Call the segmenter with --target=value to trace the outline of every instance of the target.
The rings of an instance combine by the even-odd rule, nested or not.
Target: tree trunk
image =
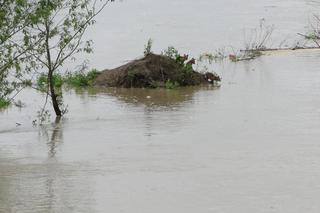
[[[53,79],[53,72],[51,71],[49,71],[48,76],[48,80],[50,92],[52,100],[53,107],[56,115],[57,117],[61,117],[62,115],[62,113],[59,107],[59,102],[58,104],[57,96],[55,92],[54,84]]]
[[[62,113],[59,107],[59,105],[55,91],[54,83],[53,78],[53,73],[55,69],[52,65],[51,55],[49,42],[50,32],[50,26],[48,21],[47,19],[45,23],[46,31],[46,38],[45,42],[46,48],[47,57],[48,65],[47,64],[48,70],[48,82],[53,106],[55,113],[57,117],[61,117],[62,115]]]

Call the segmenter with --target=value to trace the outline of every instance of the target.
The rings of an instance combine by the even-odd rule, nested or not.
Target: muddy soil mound
[[[142,59],[135,60],[117,68],[109,70],[105,70],[100,73],[97,77],[94,83],[96,86],[119,87],[123,87],[128,88],[132,87],[139,88],[145,87],[146,88],[165,87],[168,82],[176,83],[181,86],[188,86],[197,85],[208,82],[216,80],[220,80],[220,78],[211,74],[202,74],[197,72],[192,69],[188,69],[182,64],[177,63],[176,61],[168,57],[161,55],[149,54]],[[213,77],[217,79],[207,79]]]

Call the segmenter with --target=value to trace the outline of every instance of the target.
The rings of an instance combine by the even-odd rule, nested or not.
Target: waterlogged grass
[[[10,105],[10,101],[5,98],[0,97],[0,109],[2,109],[6,108]]]
[[[53,75],[53,81],[54,85],[56,88],[60,88],[64,85],[70,86],[73,87],[86,87],[93,86],[93,83],[99,73],[95,68],[87,73],[83,72],[81,72],[67,73],[66,75],[56,74]],[[48,84],[48,79],[47,75],[43,74],[41,74],[37,79],[37,84],[38,88],[43,89],[47,88]]]
[[[48,79],[47,75],[43,74],[41,74],[37,79],[37,86],[42,89],[45,89],[47,87],[48,83]],[[57,88],[61,88],[64,82],[64,77],[60,74],[54,74],[53,77],[53,82],[55,87]]]
[[[175,89],[179,87],[181,85],[177,82],[173,82],[169,80],[167,80],[165,84],[165,88],[168,89]]]
[[[82,72],[68,73],[65,77],[65,82],[68,86],[77,87],[84,87],[93,86],[93,83],[99,73],[95,68],[87,73]]]

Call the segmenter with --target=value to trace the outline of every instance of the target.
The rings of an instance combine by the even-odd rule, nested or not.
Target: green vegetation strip
[[[61,88],[63,84],[73,87],[88,87],[92,86],[95,79],[99,73],[96,69],[93,69],[87,73],[83,72],[81,72],[67,73],[66,75],[58,74],[54,74],[53,77],[53,82],[55,87],[57,88]],[[38,88],[43,89],[47,88],[48,83],[48,79],[47,75],[43,74],[41,74],[37,79],[37,84]]]

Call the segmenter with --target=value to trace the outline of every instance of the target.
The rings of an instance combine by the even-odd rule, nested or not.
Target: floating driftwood
[[[302,47],[296,46],[298,47],[288,48],[270,48],[256,49],[252,49],[240,50],[240,54],[239,55],[231,54],[230,53],[229,58],[232,62],[236,62],[250,60],[254,59],[262,55],[268,55],[278,53],[287,53],[301,51],[320,51],[320,47]]]
[[[266,54],[278,52],[285,52],[302,51],[319,51],[320,49],[320,47],[304,47],[296,46],[298,47],[286,48],[268,48],[256,50],[241,50],[241,52],[260,52],[262,54]]]

